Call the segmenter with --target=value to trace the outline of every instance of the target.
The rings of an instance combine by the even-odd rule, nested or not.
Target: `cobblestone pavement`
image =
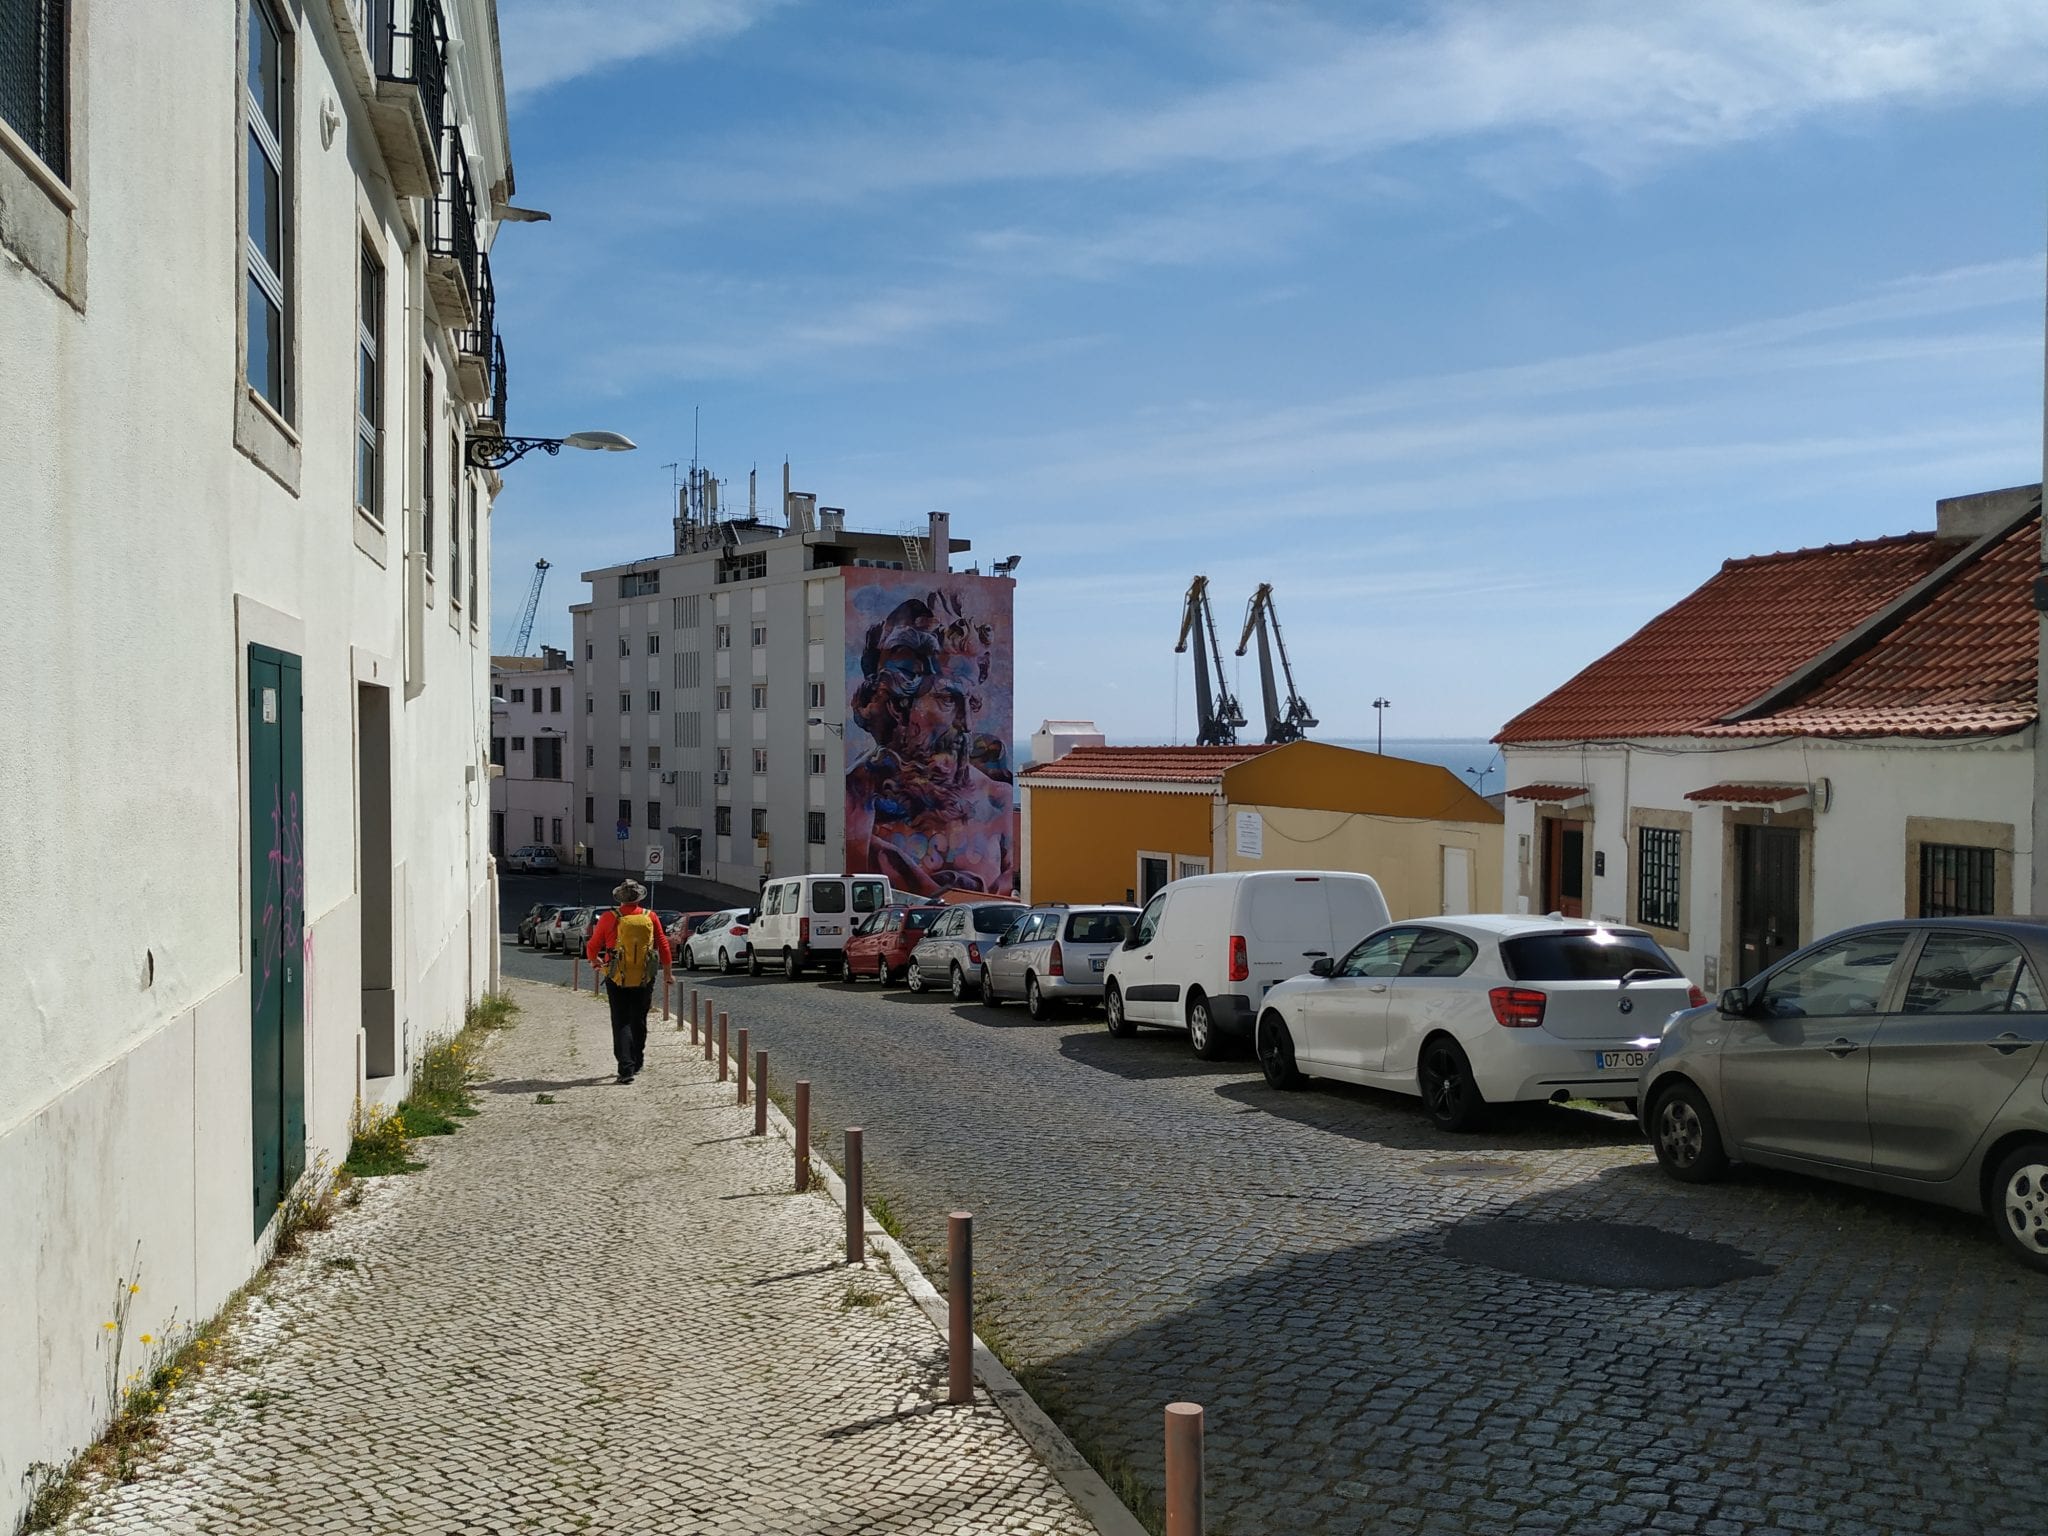
[[[101,1487],[69,1528],[80,1532],[339,1533],[361,1536],[536,1532],[709,1533],[1025,1532],[1077,1536],[1094,1531],[997,1409],[943,1407],[944,1355],[939,1336],[882,1265],[843,1267],[843,1218],[822,1195],[793,1196],[788,1145],[745,1135],[751,1120],[657,1022],[646,1074],[629,1087],[612,1085],[607,1013],[588,996],[528,985],[518,1026],[492,1046],[484,1112],[451,1138],[422,1142],[432,1166],[419,1176],[370,1182],[365,1201],[285,1268],[232,1332],[228,1357],[181,1394],[167,1417],[165,1450],[135,1483]]]
[[[1175,1034],[1112,1040],[1096,1015],[1033,1026],[1015,1006],[993,1010],[861,983],[696,978],[771,1053],[776,1081],[812,1077],[817,1126],[864,1126],[869,1195],[885,1198],[930,1269],[949,1207],[975,1210],[978,1276],[1004,1338],[1047,1407],[1079,1444],[1119,1457],[1159,1487],[1161,1404],[1183,1397],[1207,1404],[1211,1526],[1233,1532],[1697,1532],[1709,1536],[1821,1532],[2031,1533],[2048,1532],[2048,1476],[2034,1440],[2048,1413],[2048,1282],[2013,1265],[1975,1218],[1761,1170],[1704,1189],[1669,1182],[1626,1120],[1539,1105],[1468,1138],[1437,1133],[1412,1099],[1321,1084],[1295,1095],[1268,1090],[1250,1061],[1203,1064]],[[1656,1291],[1558,1283],[1463,1261],[1446,1251],[1449,1234],[1489,1221],[1628,1223],[1732,1245],[1768,1269],[1712,1288]]]

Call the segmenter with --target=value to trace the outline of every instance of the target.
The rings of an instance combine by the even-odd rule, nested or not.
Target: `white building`
[[[539,658],[499,656],[492,659],[492,716],[490,760],[496,770],[490,781],[491,851],[501,856],[522,846],[549,846],[564,863],[571,862],[577,838],[573,801],[580,752],[578,726],[581,714],[573,665],[565,652],[545,645]]]
[[[1854,923],[1904,915],[2011,913],[2030,891],[2036,705],[2034,580],[2040,556],[2039,486],[1940,501],[1936,531],[1729,561],[1712,580],[1503,728],[1508,846],[1503,883],[1507,911],[1548,911],[1644,924],[1708,990],[1744,980],[1800,945]]]
[[[674,553],[583,573],[592,597],[571,608],[582,698],[579,833],[596,867],[636,871],[658,843],[670,870],[752,889],[773,873],[884,872],[903,890],[1016,890],[1018,850],[1011,760],[1011,578],[950,571],[949,556],[970,549],[935,512],[923,534],[852,531],[842,511],[785,489],[783,522],[718,517],[714,493],[676,519]]]
[[[302,1172],[345,1153],[355,1102],[397,1097],[423,1040],[451,1031],[491,980],[496,928],[485,815],[490,475],[464,469],[463,437],[503,399],[484,250],[511,177],[493,5],[484,1],[332,0],[183,0],[172,6],[5,0],[6,37],[36,53],[36,89],[0,89],[0,515],[12,578],[0,625],[12,690],[0,764],[4,888],[40,929],[0,970],[0,1525],[21,1508],[31,1463],[64,1464],[104,1422],[102,1327],[115,1283],[141,1254],[131,1334],[210,1316],[263,1260],[280,1199]]]

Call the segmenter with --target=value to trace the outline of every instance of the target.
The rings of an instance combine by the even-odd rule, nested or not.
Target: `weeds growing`
[[[385,1111],[373,1106],[358,1106],[352,1125],[352,1143],[343,1171],[353,1177],[371,1177],[414,1172],[426,1166],[412,1157],[412,1143],[419,1137],[453,1134],[463,1120],[477,1114],[474,1089],[479,1076],[475,1060],[488,1036],[510,1026],[518,1006],[507,994],[487,994],[469,1009],[462,1031],[429,1047],[415,1064],[407,1096],[394,1111]]]

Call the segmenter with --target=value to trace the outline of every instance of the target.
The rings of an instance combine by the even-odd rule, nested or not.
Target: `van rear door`
[[[1325,881],[1332,928],[1332,954],[1339,956],[1349,952],[1363,937],[1391,924],[1391,914],[1376,881],[1364,876],[1333,876]]]
[[[1229,984],[1231,992],[1242,990],[1255,1006],[1274,984],[1310,970],[1314,960],[1342,952],[1333,935],[1330,882],[1317,875],[1261,875],[1247,879],[1245,897],[1239,904],[1240,918],[1251,931],[1241,935],[1247,942],[1250,979]]]

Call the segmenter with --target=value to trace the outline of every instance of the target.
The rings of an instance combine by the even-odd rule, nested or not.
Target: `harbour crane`
[[[1198,723],[1198,743],[1203,746],[1237,745],[1237,730],[1247,722],[1225,679],[1220,648],[1207,595],[1207,577],[1197,574],[1186,594],[1181,628],[1175,650],[1177,654],[1187,652],[1192,634]]]
[[[536,563],[512,653],[516,656],[525,657],[535,621],[540,596],[546,572],[550,569],[550,562],[540,558]]]
[[[1277,744],[1303,739],[1307,730],[1320,724],[1297,691],[1274,603],[1271,583],[1260,584],[1248,604],[1244,629],[1235,655],[1243,658],[1256,632],[1267,744]],[[1287,696],[1283,707],[1278,695],[1272,658],[1276,650]]]

